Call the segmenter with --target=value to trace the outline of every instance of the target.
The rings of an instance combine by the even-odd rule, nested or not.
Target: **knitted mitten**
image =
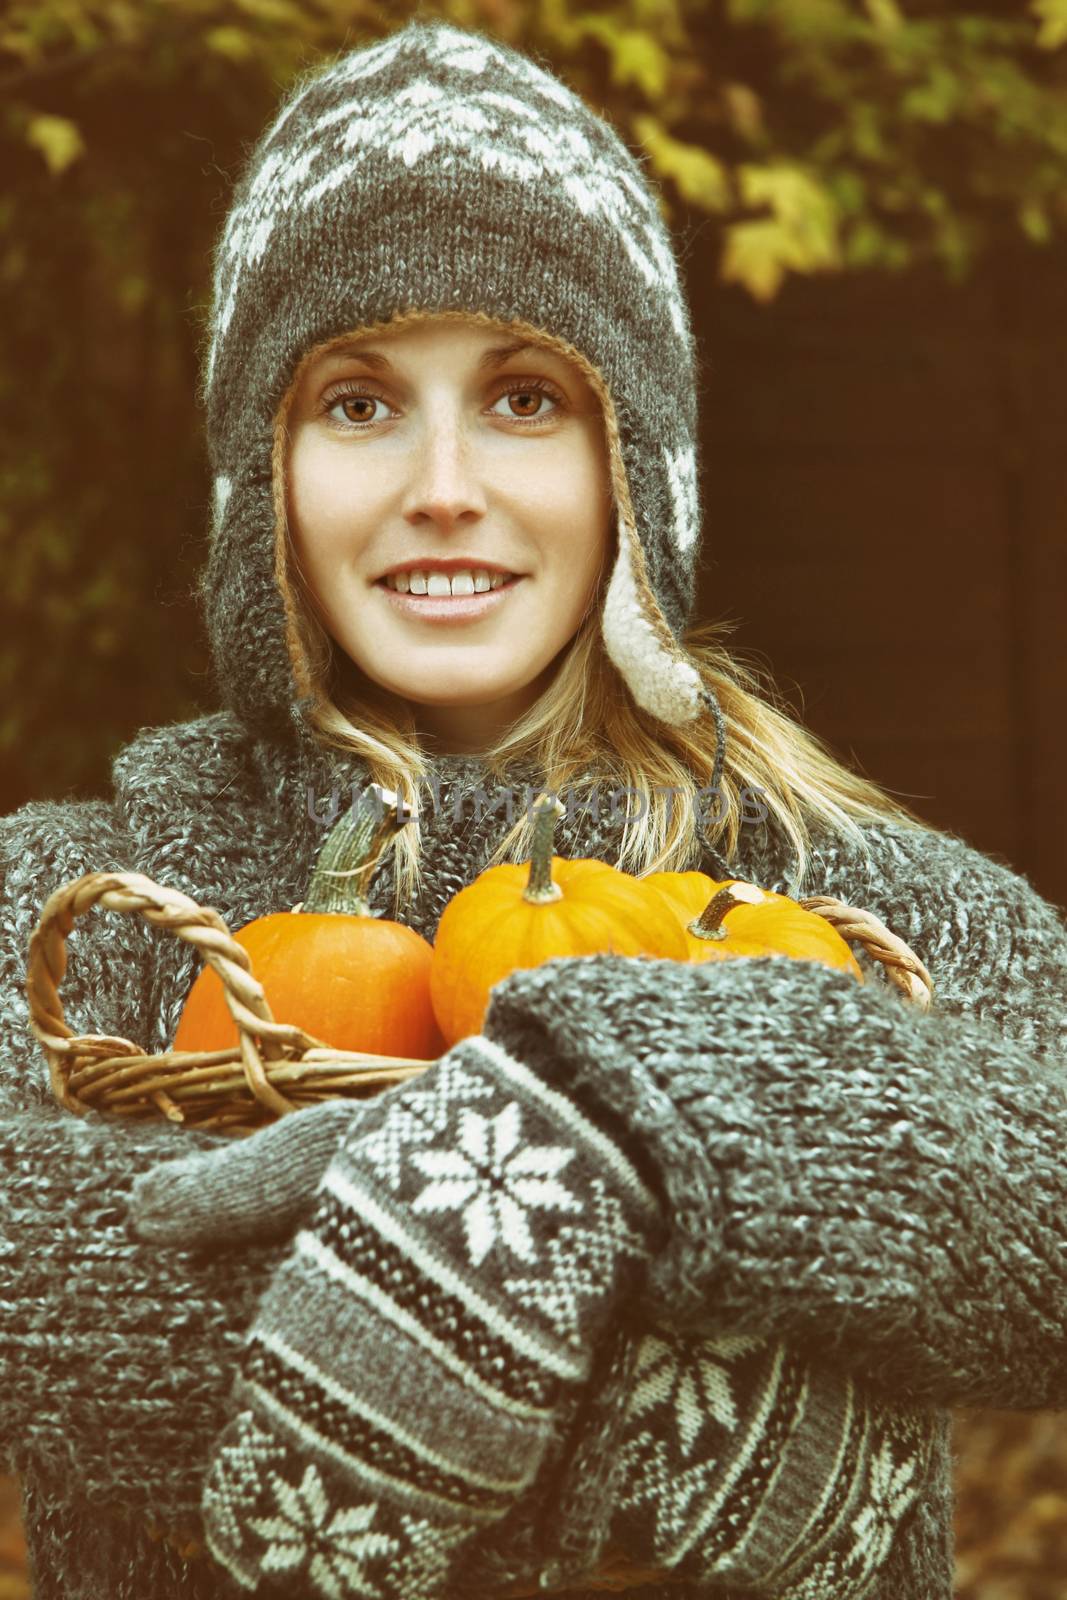
[[[337,1599],[420,1600],[441,1588],[456,1546],[506,1513],[533,1480],[550,1437],[553,1412],[565,1390],[587,1378],[596,1335],[658,1242],[661,1219],[658,1204],[616,1142],[514,1055],[479,1035],[461,1042],[422,1076],[367,1103],[348,1126],[322,1180],[313,1214],[271,1280],[249,1334],[235,1393],[238,1408],[213,1452],[202,1505],[209,1549],[246,1589],[276,1577],[290,1593],[307,1586]]]
[[[136,1177],[130,1189],[130,1220],[135,1237],[158,1244],[197,1249],[288,1241],[310,1217],[319,1185],[344,1135],[365,1113],[367,1101],[336,1099],[290,1114],[242,1139],[219,1135],[217,1150],[200,1151],[161,1163]]]
[[[612,1508],[611,1545],[637,1565],[667,1570],[699,1587],[725,1585],[784,1600],[858,1600],[869,1593],[906,1521],[929,1487],[935,1440],[926,1408],[899,1406],[861,1386],[836,1364],[814,1362],[786,1344],[737,1333],[701,1339],[660,1324],[641,1338],[617,1449],[617,1495]]]

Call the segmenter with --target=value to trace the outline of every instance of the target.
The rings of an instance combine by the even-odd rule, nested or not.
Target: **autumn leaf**
[[[1036,243],[1043,244],[1049,242],[1052,236],[1052,226],[1046,209],[1037,201],[1029,201],[1019,207],[1018,217],[1021,228],[1028,237]]]
[[[1038,45],[1042,48],[1052,50],[1067,42],[1067,0],[1032,0],[1031,10],[1040,23],[1037,39]]]
[[[635,83],[649,100],[658,100],[665,91],[670,73],[670,58],[654,35],[644,30],[620,27],[618,21],[609,16],[579,17],[578,24],[582,32],[599,40],[610,54],[612,82],[620,86]]]
[[[59,175],[85,152],[85,145],[77,125],[67,118],[45,113],[38,113],[30,118],[25,131],[26,142],[41,151],[52,175]]]
[[[897,32],[904,24],[904,19],[896,0],[864,0],[864,6],[873,25],[880,33],[889,34]]]
[[[719,271],[724,281],[741,283],[758,300],[769,300],[776,294],[788,271],[809,274],[841,267],[838,205],[825,187],[800,168],[784,164],[761,166],[743,165],[737,173],[741,200],[750,207],[768,206],[772,214],[768,218],[740,221],[728,229]]]
[[[731,204],[732,196],[726,169],[720,161],[704,148],[674,139],[654,116],[641,114],[633,118],[633,130],[648,153],[658,174],[674,182],[683,199],[710,212],[722,211]]]
[[[254,47],[253,40],[245,30],[231,25],[222,25],[209,30],[205,36],[205,42],[213,52],[235,61],[243,61],[252,54]]]
[[[732,128],[750,143],[764,137],[765,131],[762,107],[759,98],[747,84],[727,81],[722,88],[722,98]]]

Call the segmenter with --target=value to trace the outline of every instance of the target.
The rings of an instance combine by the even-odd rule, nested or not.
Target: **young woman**
[[[694,356],[687,312],[653,191],[617,136],[550,73],[489,38],[419,22],[302,78],[249,158],[219,244],[204,388],[217,508],[202,592],[222,710],[197,722],[144,731],[115,759],[111,798],[29,806],[4,820],[0,1086],[0,1439],[23,1484],[37,1595],[418,1597],[590,1592],[606,1559],[625,1558],[635,1595],[946,1600],[952,1591],[949,1407],[1064,1405],[1064,922],[1023,877],[919,821],[838,765],[732,662],[712,629],[688,631],[698,539]],[[576,800],[558,826],[557,854],[600,857],[633,872],[694,867],[793,893],[823,892],[873,910],[931,970],[936,1007],[920,1014],[885,984],[798,961],[555,960],[498,984],[483,1028],[402,1089],[304,1111],[244,1141],[73,1116],[53,1104],[22,994],[26,939],[54,887],[88,870],[136,870],[218,908],[232,928],[301,901],[327,821],[375,782],[394,790],[416,815],[374,881],[374,906],[432,937],[447,900],[493,860],[526,854],[530,797],[544,787]],[[72,933],[63,1002],[72,1028],[167,1048],[200,962],[188,946],[133,918],[99,916]]]

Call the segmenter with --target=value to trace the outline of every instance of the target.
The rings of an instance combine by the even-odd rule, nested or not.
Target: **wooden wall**
[[[1067,783],[1067,650],[1067,255],[1032,250],[996,259],[962,287],[932,272],[790,281],[773,304],[758,307],[744,293],[715,286],[710,248],[696,232],[686,264],[702,355],[703,477],[706,526],[699,604],[702,615],[741,619],[732,641],[764,659],[803,720],[847,761],[907,801],[922,816],[1025,872],[1044,896],[1067,906],[1067,838],[1062,820]]]

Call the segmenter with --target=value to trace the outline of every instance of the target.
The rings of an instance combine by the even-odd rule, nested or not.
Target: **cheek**
[[[605,454],[595,440],[579,439],[560,449],[554,460],[543,457],[531,462],[529,472],[523,475],[521,492],[526,505],[547,544],[564,550],[574,565],[592,579],[604,556],[612,520],[613,499]],[[518,485],[512,480],[512,494]]]
[[[578,508],[575,523],[576,559],[580,560],[586,584],[592,585],[607,556],[612,539],[614,501],[606,461],[597,459],[585,462],[581,483],[577,488],[573,504]]]
[[[342,544],[349,545],[358,540],[361,519],[360,508],[368,506],[368,486],[362,481],[357,494],[350,462],[346,461],[344,451],[332,450],[316,439],[297,434],[289,458],[287,481],[287,507],[291,537],[302,560],[311,568],[330,561]]]

